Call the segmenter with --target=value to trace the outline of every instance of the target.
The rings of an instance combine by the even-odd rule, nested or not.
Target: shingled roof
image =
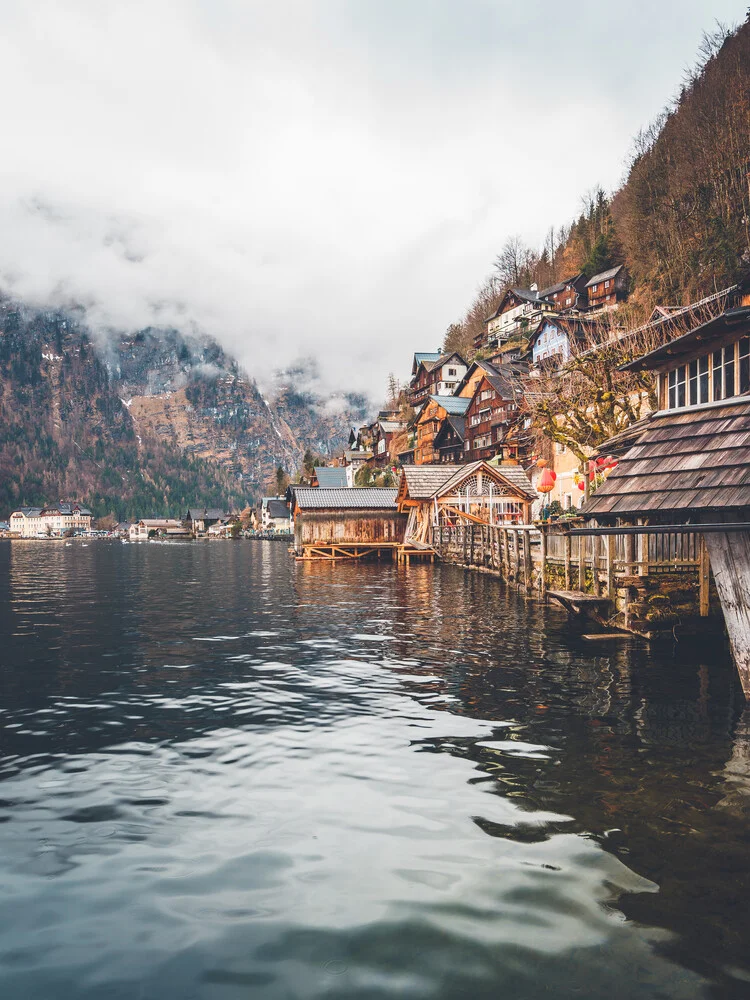
[[[401,470],[408,490],[408,496],[410,500],[425,500],[431,498],[438,489],[453,476],[455,472],[464,467],[459,465],[440,464],[442,465],[404,465]]]
[[[537,499],[537,494],[522,467],[517,465],[492,466],[482,461],[476,461],[471,463],[458,465],[452,464],[403,466],[402,471],[408,494],[408,499],[422,501],[441,496],[450,491],[455,486],[484,466],[489,468],[507,481],[511,486],[524,493],[531,499]]]
[[[517,465],[491,465],[481,460],[456,467],[455,473],[436,490],[437,495],[445,495],[458,486],[467,478],[483,467],[488,468],[517,490],[527,495],[529,499],[537,499],[537,494],[522,467]]]
[[[359,487],[351,488],[298,488],[294,493],[295,507],[301,511],[327,509],[345,509],[352,508],[373,510],[378,509],[395,510],[397,489],[393,488]]]
[[[621,459],[619,464],[582,509],[585,517],[614,516],[637,516],[659,513],[674,513],[682,519],[704,511],[733,510],[750,506],[750,397],[745,396],[713,404],[662,412],[653,416]],[[606,442],[599,450],[606,454]]]

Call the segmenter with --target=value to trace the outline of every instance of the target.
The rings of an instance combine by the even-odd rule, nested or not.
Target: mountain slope
[[[288,386],[266,402],[255,384],[213,339],[151,329],[97,343],[83,326],[65,314],[36,312],[5,299],[0,304],[0,513],[18,505],[68,497],[87,500],[96,514],[113,513],[120,518],[178,511],[189,504],[242,506],[258,498],[279,465],[292,472],[299,464],[306,448],[330,452],[344,444],[337,431],[364,417],[365,400],[343,396],[335,422],[327,413],[327,403],[313,393],[291,397]]]

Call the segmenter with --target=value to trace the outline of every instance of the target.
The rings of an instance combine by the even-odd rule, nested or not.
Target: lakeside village
[[[147,518],[101,532],[131,542],[166,539],[248,537],[289,539],[297,561],[338,566],[343,561],[389,558],[399,563],[441,560],[496,575],[531,597],[556,600],[572,615],[595,624],[595,642],[635,634],[647,639],[707,636],[721,643],[727,636],[746,698],[750,696],[750,278],[686,306],[660,306],[639,326],[624,322],[630,281],[622,264],[588,279],[579,274],[545,289],[508,287],[472,345],[471,360],[458,350],[415,353],[408,386],[391,379],[388,404],[371,424],[351,430],[348,449],[325,465],[312,467],[282,495],[263,498],[259,511],[186,510],[173,519]],[[79,503],[15,510],[0,530],[16,538],[71,538],[92,533],[91,512]]]

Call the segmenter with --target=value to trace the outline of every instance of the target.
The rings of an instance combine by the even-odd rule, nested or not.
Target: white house
[[[261,526],[263,531],[282,533],[292,532],[292,516],[290,508],[284,499],[279,497],[266,497],[262,499],[261,518]]]

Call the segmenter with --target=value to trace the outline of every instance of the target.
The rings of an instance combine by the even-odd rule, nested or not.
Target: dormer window
[[[598,285],[593,285],[591,289],[592,294],[597,292]]]

